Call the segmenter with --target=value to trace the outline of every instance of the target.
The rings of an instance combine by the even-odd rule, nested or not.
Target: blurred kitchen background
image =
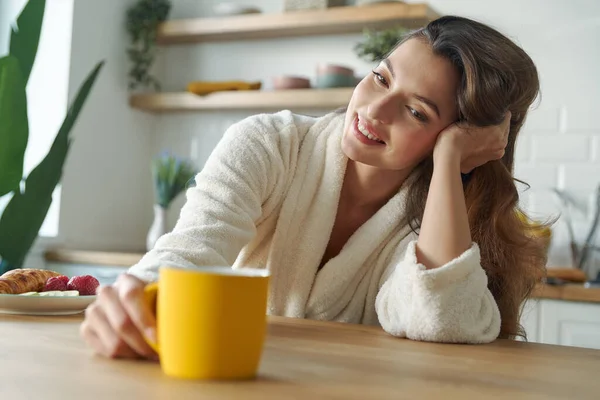
[[[358,79],[368,73],[375,64],[359,57],[355,46],[365,40],[361,20],[372,20],[372,27],[390,27],[390,15],[398,15],[398,26],[420,27],[436,15],[456,14],[488,23],[517,41],[535,61],[541,78],[542,97],[528,118],[518,143],[515,176],[532,186],[522,192],[522,205],[536,219],[561,216],[553,229],[548,269],[576,267],[571,252],[570,223],[576,244],[583,246],[598,211],[597,187],[600,182],[600,22],[600,0],[441,0],[393,2],[356,6],[366,0],[227,0],[170,0],[171,10],[158,38],[157,56],[151,71],[163,88],[157,93],[150,87],[130,89],[128,74],[131,64],[127,51],[132,41],[126,30],[126,13],[139,0],[47,0],[40,47],[28,89],[31,131],[25,164],[26,173],[45,156],[78,85],[100,59],[107,61],[77,123],[61,186],[56,190],[53,203],[27,264],[31,266],[46,266],[71,272],[92,271],[107,283],[136,260],[146,250],[146,238],[155,217],[151,162],[164,151],[191,160],[199,170],[226,129],[233,123],[252,114],[285,108],[317,116],[343,105],[351,93],[351,87],[319,92],[305,89],[288,95],[274,93],[274,76],[306,76],[312,87],[331,84],[317,80],[317,65],[331,65],[349,68]],[[576,294],[570,298],[557,286],[531,304],[524,320],[531,340],[600,348],[600,295]],[[190,82],[261,82],[261,90],[220,93],[203,98],[188,92]],[[0,0],[0,56],[8,51],[9,27],[19,14],[26,0]],[[254,25],[243,18],[264,18],[257,26],[287,28],[252,40],[244,30]],[[596,241],[592,240],[586,267],[586,280],[595,280],[600,262]],[[319,11],[321,24],[309,23],[302,33],[293,29],[307,19],[284,19],[294,14]],[[185,198],[182,194],[170,205],[166,217],[167,230],[173,227]],[[255,7],[261,13],[240,17],[223,16],[227,13],[248,12]],[[332,33],[340,23],[354,32]],[[361,9],[346,12],[334,2]],[[314,8],[299,12],[292,8]],[[8,201],[1,197],[0,208]],[[193,90],[205,90],[200,84]]]

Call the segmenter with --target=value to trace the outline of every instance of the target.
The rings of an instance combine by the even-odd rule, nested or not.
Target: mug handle
[[[145,286],[144,291],[144,301],[153,311],[156,315],[156,307],[158,295],[158,283],[154,282],[149,284]],[[148,345],[153,348],[156,353],[160,355],[159,347],[158,343],[151,340],[145,335],[143,333],[143,336]]]

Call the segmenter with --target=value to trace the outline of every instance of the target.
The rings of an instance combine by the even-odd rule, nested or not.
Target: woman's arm
[[[489,289],[487,276],[481,265],[479,248],[471,239],[462,181],[460,172],[467,172],[493,159],[501,158],[506,144],[510,114],[500,126],[480,128],[466,128],[453,125],[440,134],[434,152],[434,169],[418,240],[408,243],[404,257],[389,267],[391,272],[377,295],[376,310],[381,325],[389,333],[397,336],[426,341],[467,343],[483,343],[495,340],[499,334],[501,322],[499,309]]]
[[[256,222],[261,218],[266,202],[274,202],[281,196],[289,164],[296,161],[290,159],[295,152],[289,149],[298,145],[297,134],[291,115],[287,117],[280,115],[262,115],[246,119],[229,128],[210,156],[201,172],[196,177],[196,186],[187,190],[187,200],[181,211],[178,221],[173,231],[162,236],[156,243],[155,247],[144,256],[139,263],[130,268],[129,273],[145,281],[157,280],[158,267],[165,264],[186,267],[213,265],[228,266],[233,264],[243,246],[250,242],[256,233]]]
[[[460,170],[460,155],[456,152],[445,154],[434,161],[434,168],[418,240],[416,252],[418,261],[430,269],[439,267],[454,259],[470,248],[471,244],[471,237]]]
[[[488,280],[485,271],[481,268],[479,248],[475,243],[458,257],[435,269],[428,269],[417,260],[416,249],[417,240],[407,239],[408,243],[404,242],[405,252],[390,264],[387,278],[378,292],[375,305],[379,322],[385,331],[392,335],[422,341],[453,343],[487,343],[496,339],[500,331],[500,313],[493,296],[487,287]]]
[[[429,269],[437,268],[459,256],[471,246],[471,238],[463,187],[460,172],[470,172],[475,168],[492,160],[500,159],[504,154],[507,141],[511,115],[509,111],[501,124],[487,127],[464,126],[453,124],[440,133],[433,154],[434,167],[417,246],[417,259]]]

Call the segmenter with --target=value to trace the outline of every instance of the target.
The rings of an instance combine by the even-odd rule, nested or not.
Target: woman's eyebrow
[[[433,101],[424,96],[423,96],[413,93],[412,96],[413,97],[418,100],[426,104],[431,108],[432,108],[439,118],[441,118],[439,109],[436,103]],[[393,79],[394,77],[395,79],[395,73],[392,64],[388,58],[386,58],[381,61],[385,64],[385,65],[389,71]]]
[[[435,112],[437,114],[438,118],[441,118],[440,115],[439,109],[435,102],[423,96],[413,93],[413,97],[418,100],[426,104],[432,108]]]
[[[392,77],[393,78],[395,78],[395,74],[391,63],[389,59],[387,58],[385,58],[384,60],[383,58],[383,62],[386,66],[388,70],[389,70]]]

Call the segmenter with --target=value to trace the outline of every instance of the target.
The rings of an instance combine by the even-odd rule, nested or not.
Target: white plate
[[[45,297],[39,296],[27,296],[4,294],[0,294],[0,313],[11,314],[36,315],[68,315],[82,313],[96,298],[96,296],[79,296],[69,297],[49,296]]]

